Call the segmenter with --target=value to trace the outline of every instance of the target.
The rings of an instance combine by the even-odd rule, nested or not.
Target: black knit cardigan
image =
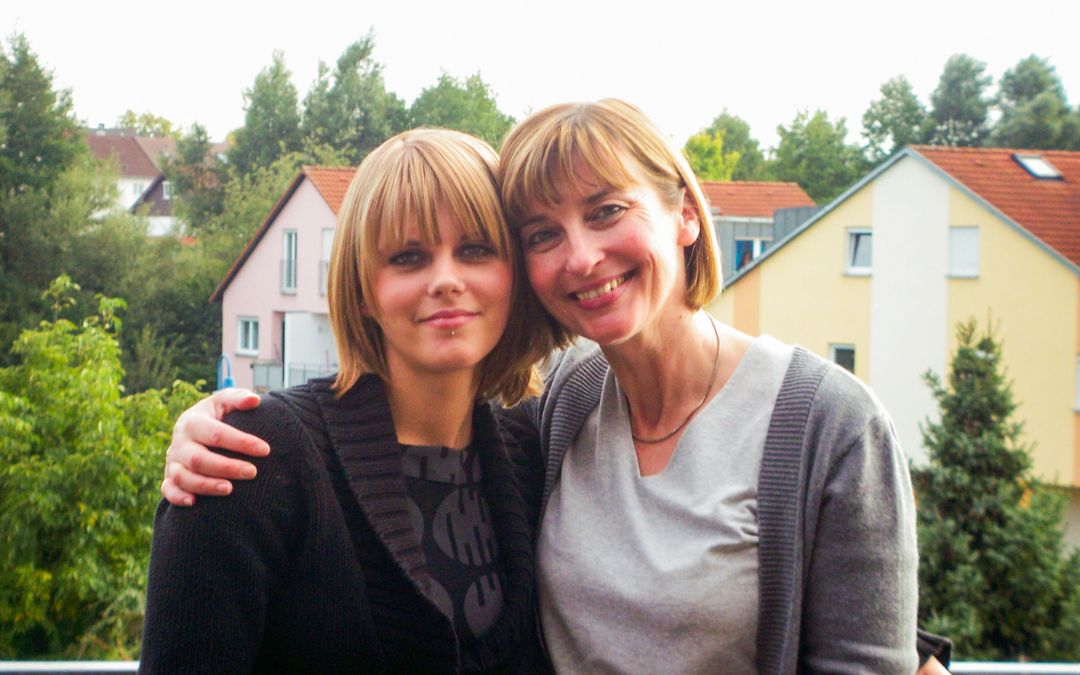
[[[230,414],[226,422],[266,440],[273,451],[256,462],[259,478],[235,483],[235,493],[229,498],[202,497],[192,509],[161,504],[156,515],[140,672],[452,672],[471,671],[534,672],[547,668],[536,642],[532,608],[533,554],[526,510],[500,431],[487,404],[474,408],[474,439],[482,461],[485,490],[493,516],[506,581],[503,613],[490,630],[468,649],[461,649],[450,621],[430,599],[430,578],[423,553],[408,518],[400,451],[382,382],[368,375],[340,399],[334,398],[329,377],[267,396],[257,410]]]

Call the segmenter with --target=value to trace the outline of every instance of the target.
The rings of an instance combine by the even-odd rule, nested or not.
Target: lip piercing
[[[455,336],[456,335],[456,331],[455,330],[451,330],[450,333],[451,336]]]

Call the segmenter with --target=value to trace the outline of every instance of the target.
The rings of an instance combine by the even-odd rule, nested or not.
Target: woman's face
[[[568,330],[604,345],[616,345],[636,336],[643,330],[687,307],[684,249],[697,239],[699,223],[692,206],[669,207],[633,162],[627,164],[635,183],[623,190],[602,184],[588,166],[579,161],[575,167],[576,181],[557,183],[558,200],[554,205],[531,208],[519,231],[530,283],[545,308]]]
[[[491,242],[469,238],[450,209],[443,204],[438,211],[440,243],[423,245],[415,222],[407,230],[404,244],[394,250],[380,251],[373,287],[376,309],[371,314],[383,331],[387,365],[392,375],[405,369],[418,373],[437,374],[476,368],[497,344],[505,329],[509,312],[512,275],[510,261],[500,258]]]

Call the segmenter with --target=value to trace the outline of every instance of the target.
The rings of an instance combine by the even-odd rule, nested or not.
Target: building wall
[[[929,369],[942,373],[946,363],[947,298],[949,186],[937,173],[920,160],[908,157],[900,161],[873,181],[873,253],[870,300],[870,344],[869,382],[893,417],[899,439],[908,456],[920,461],[925,459],[919,425],[937,409],[933,397],[922,376]]]
[[[250,387],[252,383],[251,363],[255,361],[282,361],[280,329],[281,313],[306,312],[326,315],[328,310],[326,298],[319,293],[319,264],[322,252],[322,228],[333,228],[336,218],[325,201],[306,177],[284,207],[225,291],[222,303],[222,350],[233,360],[233,373],[237,387]],[[282,231],[294,228],[297,232],[297,288],[295,294],[282,294],[281,289],[281,263],[283,248]],[[238,355],[238,316],[254,316],[259,318],[259,352],[257,357]]]
[[[951,188],[949,216],[950,225],[977,225],[980,233],[980,266],[978,279],[948,279],[948,319],[943,344],[951,355],[956,345],[955,326],[974,317],[983,328],[990,322],[1002,344],[1004,361],[1018,408],[1015,416],[1024,422],[1024,436],[1031,444],[1035,470],[1042,478],[1058,484],[1080,486],[1077,462],[1075,361],[1080,349],[1080,329],[1077,306],[1080,301],[1080,285],[1075,274],[1040,246],[956,188]]]
[[[117,206],[125,210],[129,210],[153,180],[153,177],[122,177],[117,180]]]

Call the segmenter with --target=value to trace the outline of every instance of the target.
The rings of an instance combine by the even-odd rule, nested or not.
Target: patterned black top
[[[462,644],[470,644],[492,626],[502,611],[504,579],[499,560],[497,543],[488,502],[481,488],[482,474],[481,463],[472,447],[459,451],[444,447],[403,445],[402,462],[410,520],[419,539],[431,578],[431,597],[452,622]]]

